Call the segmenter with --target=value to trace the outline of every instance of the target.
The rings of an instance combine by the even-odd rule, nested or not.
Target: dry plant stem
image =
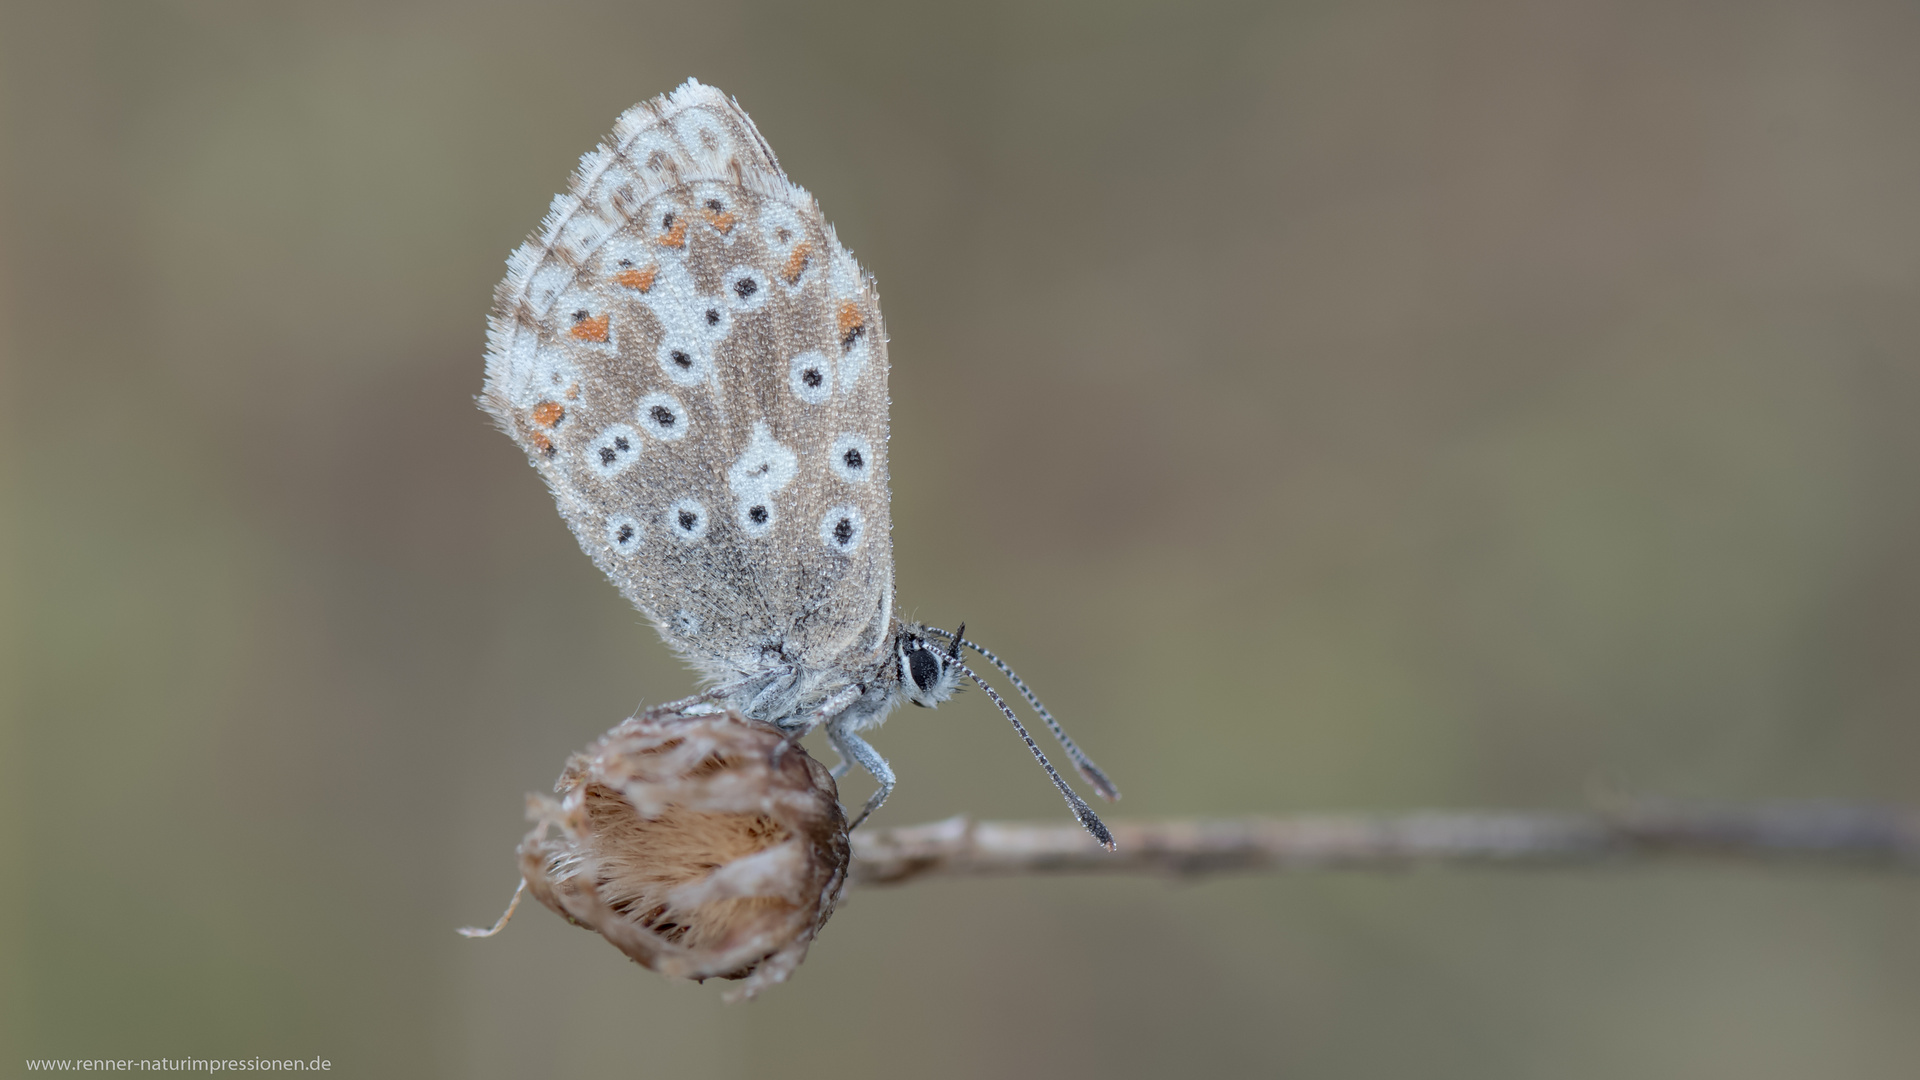
[[[1101,851],[1077,826],[978,822],[960,818],[914,827],[859,830],[853,836],[852,882],[890,885],[925,876],[1100,873],[1190,877],[1216,873],[1324,869],[1402,869],[1420,866],[1483,865],[1556,867],[1616,865],[1654,860],[1716,860],[1754,864],[1820,863],[1912,872],[1920,869],[1920,809],[1798,804],[1711,808],[1640,804],[1587,813],[1535,812],[1428,812],[1394,816],[1318,816],[1126,823],[1111,826],[1118,852]]]

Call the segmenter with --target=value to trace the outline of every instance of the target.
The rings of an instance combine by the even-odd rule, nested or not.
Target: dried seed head
[[[843,892],[849,858],[848,830],[829,771],[774,727],[729,711],[648,713],[623,722],[569,762],[556,786],[558,800],[534,796],[529,807],[536,824],[519,849],[524,878],[534,897],[568,920],[596,931],[641,965],[673,977],[747,979],[735,996],[746,997],[792,973]]]

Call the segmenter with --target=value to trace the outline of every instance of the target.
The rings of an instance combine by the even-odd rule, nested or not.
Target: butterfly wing
[[[587,155],[539,229],[510,259],[490,320],[484,407],[527,452],[584,550],[676,649],[713,676],[794,664],[816,669],[848,665],[848,656],[881,651],[891,609],[892,573],[887,459],[888,414],[886,340],[873,280],[838,242],[810,195],[789,181],[747,115],[716,90],[692,82],[626,112],[609,140]]]

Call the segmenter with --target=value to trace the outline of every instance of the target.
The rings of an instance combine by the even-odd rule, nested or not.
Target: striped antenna
[[[1116,850],[1116,844],[1109,830],[1084,800],[1063,779],[1038,746],[1011,708],[986,681],[957,659],[953,664],[980,687],[1009,720],[1034,756],[1046,771],[1083,827],[1108,851]]]
[[[926,632],[948,638],[960,646],[972,649],[992,664],[1009,679],[1060,744],[1079,775],[1094,788],[1099,795],[1110,801],[1118,800],[1121,796],[1117,788],[1065,732],[1058,722],[1040,701],[1037,696],[1011,668],[995,654],[976,643],[963,637],[932,627],[925,627]]]

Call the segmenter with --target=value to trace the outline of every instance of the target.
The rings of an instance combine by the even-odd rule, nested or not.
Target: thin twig
[[[1821,863],[1900,871],[1920,871],[1920,812],[1910,808],[1820,804],[1694,807],[1638,803],[1592,812],[1425,812],[1394,816],[1316,816],[1113,824],[1117,853],[1102,850],[1074,825],[974,822],[962,817],[914,827],[858,830],[853,837],[852,881],[865,884],[893,884],[924,876],[1096,873],[1175,876],[1313,869],[1397,869],[1433,865],[1606,866],[1660,859],[1710,859],[1756,864]]]

